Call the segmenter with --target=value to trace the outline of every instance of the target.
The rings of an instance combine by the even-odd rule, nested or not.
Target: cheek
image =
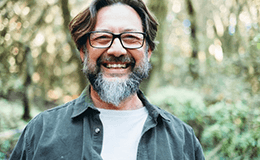
[[[91,47],[89,48],[88,49],[89,53],[88,51],[89,57],[89,61],[91,61],[91,63],[95,63],[95,65],[98,59],[102,54],[102,52],[103,54],[102,49],[98,49],[98,50]]]
[[[144,54],[147,54],[143,51],[139,51],[137,52],[133,52],[132,55],[135,60],[137,65],[138,65],[144,61],[144,58],[147,56]]]

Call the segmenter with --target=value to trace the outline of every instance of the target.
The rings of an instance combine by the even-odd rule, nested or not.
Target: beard
[[[127,98],[134,94],[139,90],[139,86],[142,80],[148,77],[149,71],[151,69],[151,65],[148,60],[147,56],[148,54],[146,49],[145,57],[144,57],[142,62],[138,65],[136,65],[134,58],[129,55],[128,54],[120,57],[108,56],[103,56],[103,55],[98,59],[96,64],[90,63],[88,60],[88,54],[86,48],[85,50],[85,57],[83,65],[83,72],[87,77],[93,88],[98,94],[101,100],[107,103],[113,104],[115,106],[119,106],[120,102],[124,101]],[[120,77],[113,77],[113,80],[104,77],[104,73],[102,73],[101,69],[101,65],[103,61],[114,62],[123,62],[131,64],[129,67],[131,67],[132,71],[128,76],[129,77],[125,79],[121,79]]]

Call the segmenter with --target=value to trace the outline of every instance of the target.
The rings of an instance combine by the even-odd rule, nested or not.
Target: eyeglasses
[[[121,45],[126,49],[137,49],[142,47],[144,43],[144,41],[146,34],[142,32],[125,32],[118,34],[114,34],[110,32],[104,31],[91,31],[93,32],[89,32],[88,31],[90,47],[91,46],[95,48],[99,48],[102,49],[111,47],[115,38],[119,38]]]

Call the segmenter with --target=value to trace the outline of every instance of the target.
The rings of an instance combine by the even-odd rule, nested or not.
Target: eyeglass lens
[[[133,48],[138,48],[142,47],[144,40],[144,35],[143,33],[135,32],[126,32],[119,34],[119,36],[113,34],[108,32],[92,32],[90,35],[90,44],[92,47],[99,48],[107,48],[111,46],[113,42],[114,38],[118,37],[120,40],[120,41],[124,48],[130,48],[135,49]]]

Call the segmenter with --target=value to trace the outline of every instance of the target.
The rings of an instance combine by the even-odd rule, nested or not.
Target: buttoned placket
[[[82,159],[87,160],[85,159],[89,159],[102,160],[101,156],[100,156],[102,148],[103,138],[103,126],[101,120],[99,116],[100,112],[93,106],[91,102],[89,102],[90,106],[87,107],[89,111],[86,111],[88,115],[84,116],[83,125],[83,148]],[[144,125],[141,138],[139,142],[137,153],[137,160],[145,160],[157,158],[155,156],[150,154],[150,150],[154,150],[156,146],[147,146],[147,140],[149,140],[149,135],[157,125],[157,119],[159,115],[159,112],[150,106],[150,105],[147,100],[145,103],[149,113],[148,117]],[[145,99],[142,94],[143,93],[139,93],[142,97],[140,98],[145,100]],[[86,137],[91,137],[91,139],[87,139]],[[88,143],[92,143],[92,145],[86,144]],[[91,148],[89,148],[85,146],[89,146]],[[94,149],[95,151],[92,150]]]
[[[97,160],[102,160],[101,155],[100,157],[102,147],[103,137],[103,126],[99,117],[99,115],[98,111],[91,109],[91,114],[83,117],[83,147],[82,160],[86,160],[90,159]],[[92,143],[92,145],[88,144],[91,143]]]
[[[93,136],[93,147],[96,152],[100,154],[101,154],[102,145],[103,139],[103,126],[101,121],[99,117],[99,114],[95,114],[93,118],[94,118],[93,121],[94,122],[92,130]]]

